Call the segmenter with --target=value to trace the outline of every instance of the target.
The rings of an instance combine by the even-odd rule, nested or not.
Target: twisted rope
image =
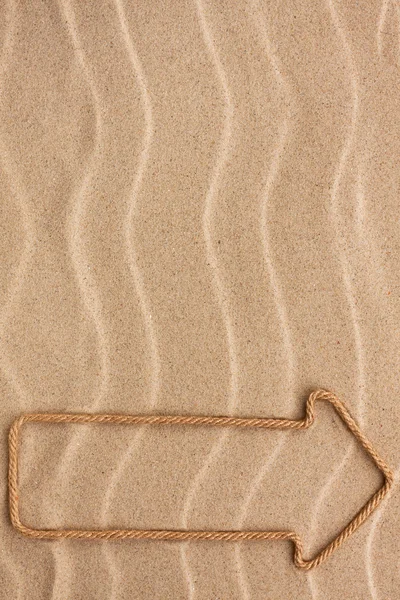
[[[294,545],[294,562],[297,567],[309,570],[321,564],[359,528],[377,507],[389,490],[393,481],[392,472],[359,428],[343,403],[331,392],[324,390],[318,390],[311,393],[306,403],[304,418],[299,420],[264,418],[251,418],[203,416],[145,415],[90,414],[60,413],[56,414],[36,413],[22,415],[14,421],[9,433],[9,470],[8,475],[10,516],[12,524],[20,533],[28,537],[38,539],[103,539],[107,540],[124,539],[169,540],[245,541],[254,540],[291,540]],[[125,530],[121,529],[103,530],[88,530],[74,529],[44,530],[28,528],[21,522],[19,514],[18,467],[18,452],[21,426],[29,422],[58,423],[108,423],[134,425],[142,424],[151,425],[187,425],[248,428],[301,430],[310,427],[315,420],[314,407],[316,401],[326,401],[332,405],[342,420],[358,440],[384,477],[384,484],[369,500],[333,540],[329,543],[312,559],[305,559],[303,555],[303,545],[298,535],[291,531],[213,531],[191,530]]]

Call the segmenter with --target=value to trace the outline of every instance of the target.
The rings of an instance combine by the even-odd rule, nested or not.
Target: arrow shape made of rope
[[[65,413],[40,413],[24,414],[15,420],[10,429],[9,436],[9,469],[8,474],[9,496],[9,508],[12,525],[22,534],[28,537],[38,539],[81,539],[100,540],[123,539],[172,540],[238,541],[249,540],[291,540],[294,545],[294,562],[297,567],[309,570],[321,564],[350,536],[360,527],[377,507],[390,489],[393,481],[393,473],[362,432],[344,404],[331,392],[324,390],[316,390],[310,394],[306,403],[305,415],[303,419],[298,420],[267,418],[248,418],[221,416],[136,415]],[[304,558],[302,541],[294,531],[263,531],[169,530],[103,529],[95,530],[73,529],[33,529],[23,524],[20,519],[19,510],[18,465],[18,455],[21,427],[26,423],[32,422],[53,423],[75,423],[86,424],[90,423],[138,425],[173,425],[253,428],[287,430],[300,430],[309,428],[315,420],[314,408],[316,401],[325,401],[331,404],[347,427],[364,449],[384,477],[384,484],[364,505],[348,524],[341,530],[339,534],[311,559]]]

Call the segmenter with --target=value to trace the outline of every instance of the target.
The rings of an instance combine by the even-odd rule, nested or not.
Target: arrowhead
[[[324,401],[331,404],[340,418],[372,461],[383,476],[383,484],[360,509],[346,526],[337,534],[335,538],[324,547],[317,555],[310,559],[305,559],[303,553],[303,547],[300,539],[295,533],[292,539],[295,546],[294,560],[297,567],[311,569],[317,566],[327,559],[333,552],[343,544],[345,540],[353,534],[368,518],[380,503],[389,490],[393,482],[393,473],[382,458],[379,455],[372,444],[363,433],[343,403],[333,393],[323,390],[319,390],[310,394],[306,406],[306,416],[304,420],[307,424],[312,422],[314,417],[315,403],[318,401]]]

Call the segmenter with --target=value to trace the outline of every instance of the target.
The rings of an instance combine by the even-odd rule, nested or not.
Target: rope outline
[[[8,473],[9,507],[11,522],[15,529],[26,537],[37,539],[67,539],[112,540],[121,539],[172,540],[236,541],[251,540],[288,540],[294,543],[294,562],[297,568],[309,570],[315,568],[323,562],[337,549],[364,523],[381,502],[388,492],[393,482],[393,473],[362,432],[342,401],[333,392],[320,389],[311,393],[306,402],[304,418],[299,420],[268,418],[249,418],[218,416],[140,415],[65,413],[39,413],[23,414],[14,421],[9,432],[9,466]],[[303,545],[299,536],[294,531],[259,531],[175,530],[102,529],[96,530],[72,529],[34,529],[23,524],[20,519],[19,508],[18,466],[21,427],[25,424],[34,422],[51,423],[72,423],[85,424],[89,423],[139,425],[187,425],[271,429],[284,430],[288,429],[301,430],[309,428],[315,420],[315,405],[316,401],[325,401],[331,404],[349,430],[356,438],[383,476],[385,482],[371,497],[347,525],[341,530],[337,536],[312,558],[308,559],[304,558]]]

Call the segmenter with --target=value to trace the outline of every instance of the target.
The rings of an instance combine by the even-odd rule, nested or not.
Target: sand
[[[308,391],[324,386],[338,394],[395,472],[399,473],[400,312],[398,203],[400,178],[399,13],[394,1],[360,3],[339,0],[278,2],[249,0],[147,0],[18,2],[10,0],[1,7],[0,117],[1,261],[0,271],[1,505],[0,599],[44,599],[337,600],[397,600],[400,587],[399,563],[400,505],[396,478],[391,495],[370,518],[327,562],[309,573],[294,568],[289,542],[199,543],[36,541],[22,537],[10,525],[7,501],[7,431],[21,412],[50,411],[212,414],[301,418]],[[293,529],[301,535],[309,556],[334,536],[380,485],[380,476],[329,407],[320,407],[314,428],[301,433],[112,426],[26,425],[21,452],[21,508],[24,521],[38,527],[218,528]]]

